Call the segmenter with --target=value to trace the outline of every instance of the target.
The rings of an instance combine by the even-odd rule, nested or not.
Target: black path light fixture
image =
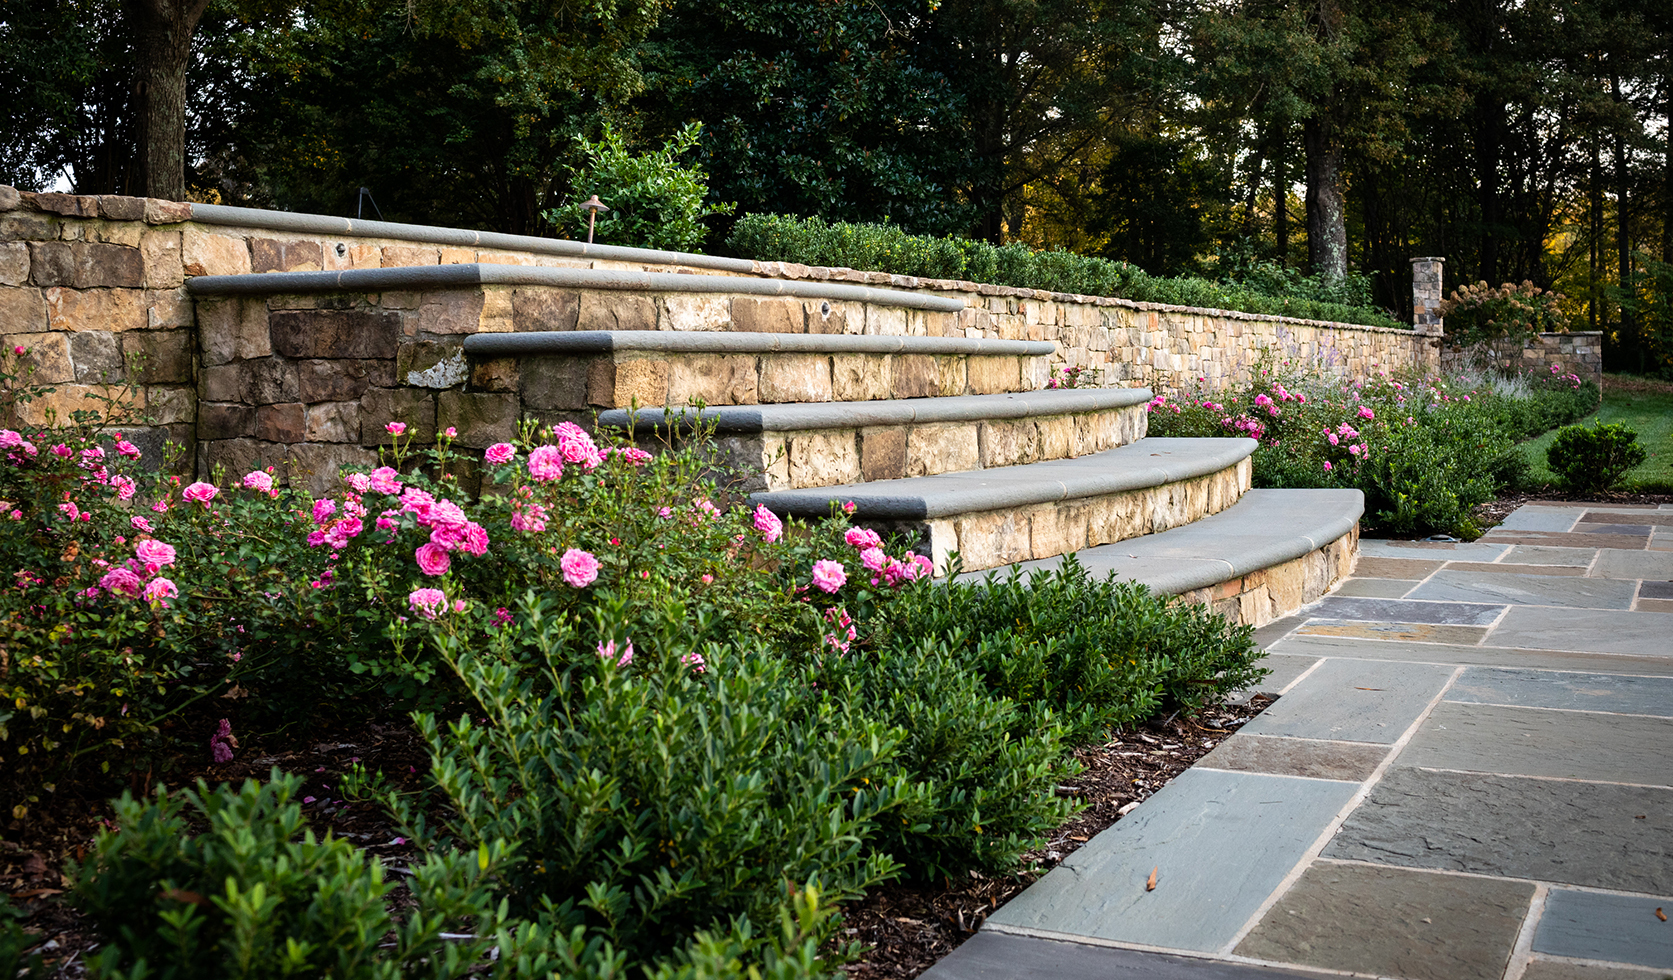
[[[598,213],[610,210],[598,197],[595,193],[579,206],[589,212],[587,243],[593,243],[595,222]]]

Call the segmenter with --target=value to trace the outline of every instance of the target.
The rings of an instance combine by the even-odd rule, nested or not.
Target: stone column
[[[1414,333],[1427,336],[1443,336],[1444,322],[1436,310],[1443,298],[1443,275],[1444,257],[1415,257],[1410,260],[1412,264],[1413,317]]]

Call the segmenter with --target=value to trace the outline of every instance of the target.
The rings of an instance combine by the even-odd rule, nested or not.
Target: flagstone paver
[[[988,919],[980,934],[926,973],[926,980],[1024,977],[1051,980],[1139,977],[1253,980],[1258,977],[1367,975],[1410,980],[1656,980],[1673,977],[1673,925],[1654,916],[1657,907],[1673,918],[1673,508],[1539,503],[1523,507],[1477,543],[1361,540],[1356,574],[1311,606],[1255,632],[1274,672],[1252,690],[1282,695],[1266,712]]]

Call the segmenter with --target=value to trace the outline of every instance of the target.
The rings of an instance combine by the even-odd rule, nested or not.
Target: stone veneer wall
[[[1502,370],[1548,374],[1556,367],[1556,373],[1573,374],[1602,386],[1603,378],[1603,335],[1599,330],[1567,333],[1538,333],[1527,339],[1503,340],[1466,349],[1442,348],[1441,367],[1449,370],[1489,364]]]

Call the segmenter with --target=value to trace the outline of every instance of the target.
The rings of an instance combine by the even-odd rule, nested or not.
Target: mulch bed
[[[875,888],[863,902],[845,909],[846,936],[840,938],[873,947],[861,961],[846,968],[853,980],[875,980],[916,977],[975,933],[987,916],[1162,787],[1213,749],[1273,701],[1260,695],[1244,705],[1213,708],[1197,719],[1159,719],[1131,730],[1118,733],[1109,743],[1074,753],[1086,770],[1072,780],[1072,794],[1086,804],[1084,811],[1056,830],[1048,844],[1023,856],[1023,870],[1004,876],[984,876],[973,873],[966,879],[950,879],[931,885],[891,884]]]

